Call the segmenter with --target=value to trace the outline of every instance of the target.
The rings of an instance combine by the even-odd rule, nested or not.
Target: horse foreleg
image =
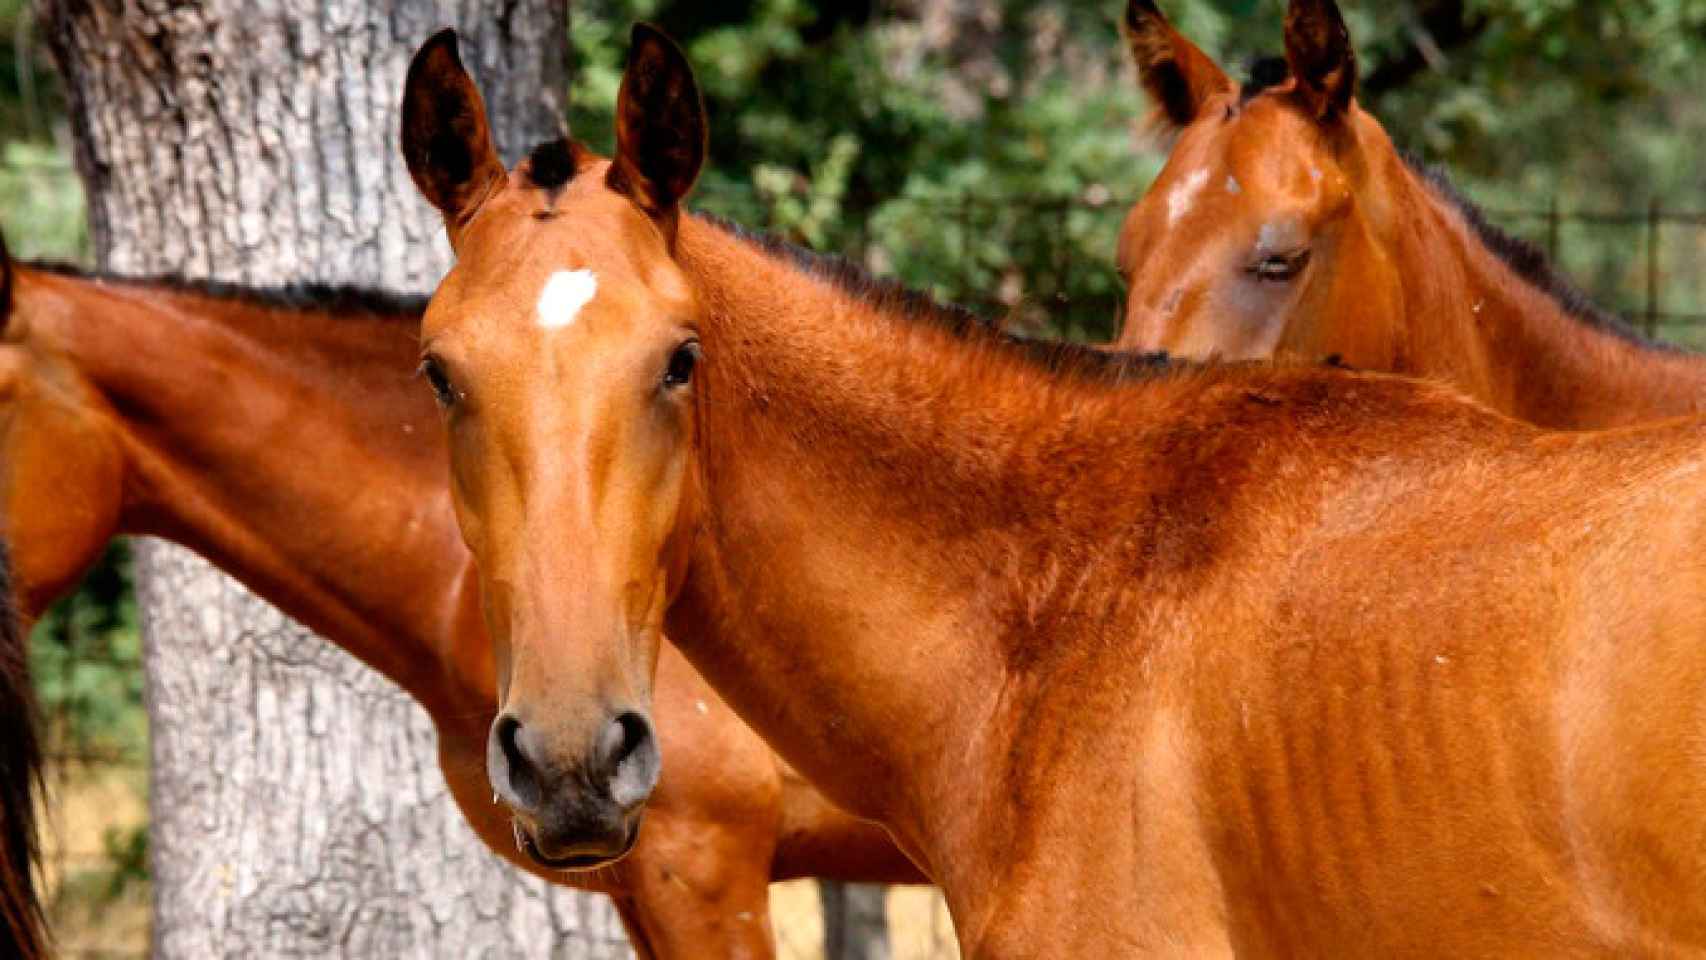
[[[630,944],[637,960],[658,960],[658,954],[649,941],[640,912],[630,898],[615,896],[612,901],[629,939]]]
[[[625,864],[623,880],[631,896],[617,904],[639,954],[662,960],[689,960],[693,958],[728,958],[732,960],[772,960],[776,954],[769,912],[770,843],[741,831],[706,825],[682,843],[657,843],[643,862]]]

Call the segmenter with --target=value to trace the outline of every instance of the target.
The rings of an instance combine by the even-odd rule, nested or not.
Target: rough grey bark
[[[155,956],[162,958],[243,957],[490,957],[627,957],[625,938],[606,898],[549,886],[500,862],[475,839],[444,791],[432,728],[420,708],[381,677],[260,601],[193,554],[160,541],[144,541],[139,552],[139,602],[146,615],[147,696],[153,736],[151,853],[156,895]]]
[[[46,33],[65,78],[79,171],[87,186],[92,238],[103,267],[122,273],[180,272],[190,276],[259,283],[296,279],[430,290],[449,264],[440,221],[416,196],[396,146],[401,77],[416,46],[440,26],[460,27],[464,60],[482,84],[505,159],[512,162],[535,142],[560,132],[566,73],[566,4],[561,0],[509,0],[504,4],[419,0],[63,0],[44,4]]]
[[[619,924],[606,900],[547,886],[505,866],[476,842],[445,792],[428,719],[393,686],[177,547],[149,542],[138,559],[153,756],[151,850],[156,892],[155,955],[176,957],[599,957],[628,955]],[[416,197],[396,149],[397,102],[408,57],[432,29],[451,23],[463,29],[465,58],[487,91],[500,144],[511,156],[559,130],[567,12],[561,0],[512,0],[501,5],[419,0],[63,0],[40,9],[65,81],[98,260],[104,268],[131,274],[165,273],[258,284],[309,281],[429,290],[449,265],[439,220]]]

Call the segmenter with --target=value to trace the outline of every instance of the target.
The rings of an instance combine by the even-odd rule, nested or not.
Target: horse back
[[[1217,872],[1231,903],[1255,905],[1242,921],[1253,952],[1359,952],[1408,944],[1422,954],[1634,952],[1706,946],[1706,904],[1688,894],[1706,874],[1706,483],[1706,424],[1685,422],[1599,435],[1553,437],[1472,416],[1394,445],[1353,437],[1354,459],[1329,459],[1313,489],[1302,466],[1288,496],[1261,503],[1267,534],[1241,539],[1249,551],[1199,603],[1228,614],[1180,616],[1179,622],[1214,625],[1182,644],[1181,687],[1166,699],[1188,704],[1196,733],[1195,800],[1210,816]]]

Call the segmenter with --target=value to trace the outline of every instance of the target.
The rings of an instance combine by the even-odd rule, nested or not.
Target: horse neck
[[[485,677],[470,677],[465,689],[444,666],[473,614],[468,565],[454,525],[436,414],[411,376],[414,326],[400,319],[349,317],[312,309],[289,309],[153,285],[43,277],[52,295],[62,298],[65,308],[48,311],[77,367],[100,394],[128,461],[120,532],[167,537],[199,553],[283,610],[390,677],[432,709],[490,700]]]
[[[709,360],[699,399],[698,495],[702,517],[681,599],[672,610],[668,633],[696,666],[766,739],[841,805],[893,828],[915,856],[956,826],[933,821],[928,804],[985,745],[986,725],[1002,686],[1004,656],[971,625],[1002,614],[1008,599],[990,586],[972,533],[1011,526],[997,511],[1022,499],[1020,489],[998,489],[1000,404],[1025,404],[1015,395],[973,404],[965,391],[935,389],[950,378],[924,379],[906,358],[909,340],[948,334],[870,316],[874,308],[832,283],[703,221],[685,217],[677,253],[706,310],[702,337]]]
[[[1497,409],[1528,422],[1555,429],[1598,429],[1696,413],[1706,408],[1706,363],[1688,354],[1641,343],[1573,316],[1552,294],[1530,283],[1485,244],[1460,211],[1395,159],[1396,171],[1410,195],[1396,233],[1395,263],[1428,266],[1405,271],[1404,309],[1407,342],[1401,347],[1410,372],[1452,381]]]

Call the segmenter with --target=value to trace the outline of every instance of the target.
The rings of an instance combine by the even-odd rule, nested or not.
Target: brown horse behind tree
[[[1178,136],[1167,166],[1123,227],[1118,263],[1130,286],[1120,347],[1164,350],[1185,358],[1339,357],[1352,367],[1444,379],[1496,409],[1542,426],[1567,429],[1601,428],[1694,413],[1706,407],[1706,359],[1648,343],[1621,320],[1594,306],[1551,267],[1541,251],[1496,229],[1440,175],[1400,155],[1381,125],[1355,101],[1356,59],[1334,0],[1293,0],[1286,24],[1286,63],[1259,66],[1252,83],[1241,88],[1166,20],[1152,0],[1130,0],[1124,30],[1160,123]]]
[[[846,268],[683,211],[705,156],[705,119],[690,67],[662,34],[640,27],[619,98],[615,160],[560,142],[507,171],[494,153],[479,96],[445,34],[416,54],[404,99],[404,150],[417,184],[443,212],[457,259],[423,319],[424,370],[444,409],[458,519],[477,559],[501,689],[493,781],[534,847],[616,858],[626,849],[655,762],[652,671],[664,630],[747,720],[838,803],[886,823],[943,887],[969,957],[1645,955],[1706,952],[1706,422],[1622,431],[1547,435],[1422,382],[1314,368],[1208,369],[1159,373],[1128,356],[1021,342]]]
[[[0,538],[0,732],[0,843],[0,955],[28,960],[46,956],[48,937],[37,882],[39,864],[38,802],[42,789],[43,758],[35,699],[28,663],[27,635],[15,606],[9,548]],[[5,289],[0,279],[0,310],[4,309]],[[0,258],[5,254],[0,242]]]
[[[550,880],[612,895],[641,957],[764,957],[772,954],[767,895],[770,880],[816,875],[856,881],[917,882],[922,877],[881,830],[833,809],[750,733],[676,653],[661,656],[658,709],[671,720],[670,768],[633,858],[613,869],[574,874],[546,868],[519,852],[507,814],[493,803],[484,765],[496,683],[468,554],[460,542],[446,491],[445,450],[432,401],[415,376],[420,300],[321,287],[262,292],[161,280],[102,279],[59,267],[10,263],[0,256],[0,276],[16,294],[0,321],[0,518],[13,545],[17,588],[27,618],[75,586],[115,534],[167,536],[207,557],[286,612],[397,682],[433,715],[444,775],[471,827],[496,853]],[[0,684],[0,715],[8,720],[0,762],[6,787],[4,832],[11,877],[22,877],[31,806],[27,787],[36,764],[22,685]],[[10,651],[0,661],[0,679],[18,681]],[[24,922],[36,914],[20,907],[8,913]]]

